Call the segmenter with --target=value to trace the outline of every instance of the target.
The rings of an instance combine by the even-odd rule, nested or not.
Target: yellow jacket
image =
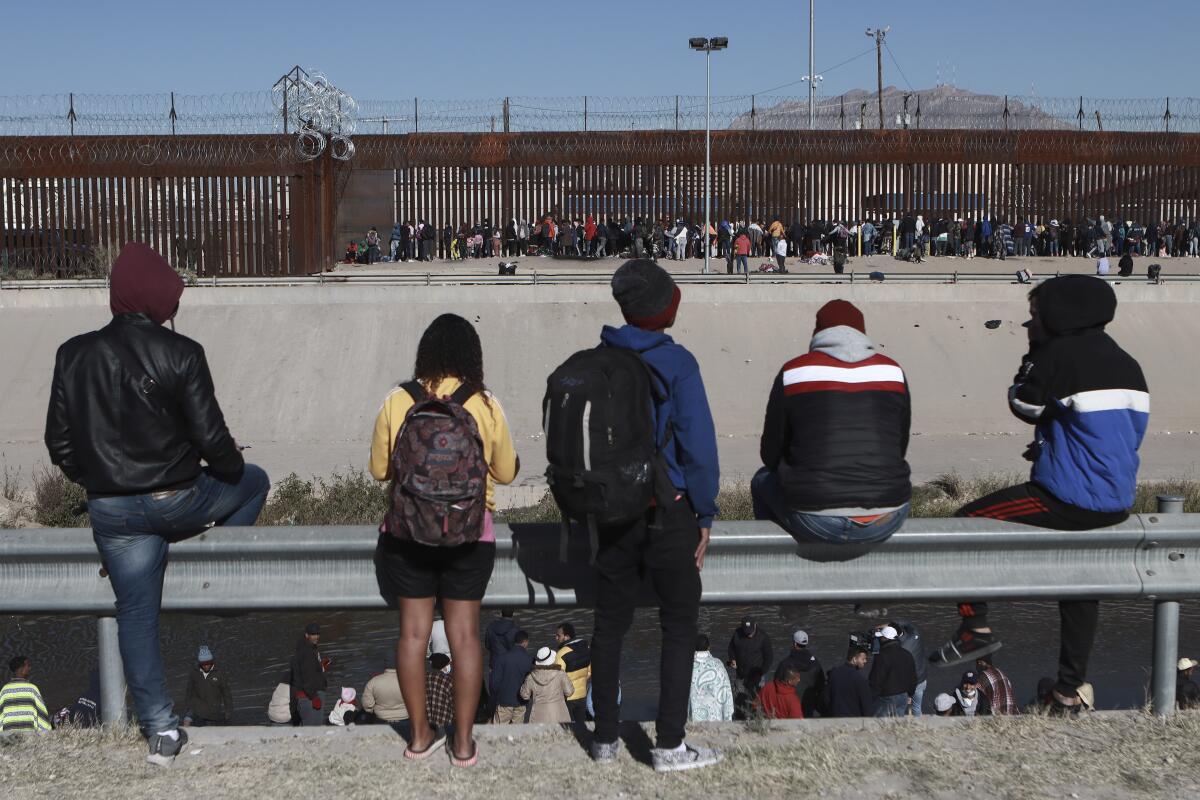
[[[566,699],[569,701],[582,700],[586,698],[588,681],[592,677],[590,649],[588,642],[580,637],[564,643],[557,652],[558,657],[556,663],[564,671],[574,687],[574,692]]]
[[[498,400],[490,392],[485,395],[477,393],[464,403],[464,408],[474,417],[482,440],[484,458],[489,467],[486,497],[487,509],[495,511],[494,483],[510,484],[518,474],[519,463],[505,414]],[[386,396],[376,420],[370,454],[370,474],[381,482],[392,478],[390,458],[398,434],[414,402],[406,391],[397,387]],[[462,384],[457,378],[446,378],[429,392],[437,396],[449,396]]]
[[[783,238],[785,233],[784,225],[778,220],[774,220],[770,225],[768,231],[770,236],[777,238]]]

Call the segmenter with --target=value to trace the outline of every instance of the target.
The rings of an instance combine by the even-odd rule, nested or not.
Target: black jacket
[[[816,711],[822,710],[823,699],[826,683],[826,675],[819,660],[806,648],[793,649],[780,661],[775,673],[775,678],[780,681],[784,680],[783,670],[790,664],[800,672],[800,679],[795,688],[802,705],[805,718],[811,718]]]
[[[752,638],[744,635],[739,627],[731,638],[728,649],[728,659],[736,661],[736,675],[738,679],[743,680],[756,668],[760,670],[765,674],[769,671],[773,658],[772,646],[768,635],[760,627]]]
[[[492,621],[488,626],[485,633],[485,646],[489,656],[489,662],[494,669],[497,662],[500,657],[514,647],[516,635],[518,631],[514,622],[509,618],[501,617]]]
[[[202,458],[217,475],[239,478],[244,463],[218,405],[203,348],[199,344],[160,325],[141,314],[121,314],[101,330],[72,338],[57,350],[44,438],[52,461],[71,481],[81,484],[91,496],[137,494],[186,486],[200,474]],[[122,348],[128,355],[123,361],[116,348]]]
[[[915,664],[912,655],[901,646],[899,641],[882,641],[880,651],[875,655],[869,678],[870,687],[877,696],[883,697],[904,694],[913,696],[918,682]]]
[[[815,334],[811,351],[786,363],[777,375],[769,395],[760,448],[763,465],[777,474],[790,508],[802,511],[896,508],[911,500],[910,470],[905,458],[910,434],[911,405],[906,377],[896,362],[874,351],[869,339],[850,327],[837,327]]]
[[[232,692],[224,673],[215,667],[206,677],[198,666],[190,671],[185,695],[184,706],[185,712],[194,719],[198,718],[209,721],[228,721],[232,711]]]
[[[898,639],[900,646],[912,655],[916,670],[917,684],[927,680],[927,659],[919,633],[914,625],[910,622],[896,620],[894,624],[900,634]]]
[[[843,663],[830,671],[828,678],[827,701],[829,717],[869,717],[874,715],[875,703],[867,678],[861,670],[848,663]]]
[[[310,642],[302,636],[298,643],[291,663],[290,682],[294,694],[302,693],[311,699],[327,687],[327,680],[322,665],[317,645]]]
[[[525,679],[533,669],[534,659],[526,647],[514,646],[493,661],[488,687],[492,704],[498,707],[515,707],[523,704],[519,696],[519,691]]]

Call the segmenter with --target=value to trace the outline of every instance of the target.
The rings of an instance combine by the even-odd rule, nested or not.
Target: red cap
[[[830,328],[840,326],[849,326],[865,334],[865,322],[862,312],[851,303],[840,299],[836,299],[828,302],[817,312],[814,333]]]

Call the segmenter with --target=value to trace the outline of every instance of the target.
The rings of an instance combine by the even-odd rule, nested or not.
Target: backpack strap
[[[401,384],[400,387],[408,393],[415,403],[419,403],[424,401],[429,398],[429,394],[417,380],[413,380]]]
[[[459,387],[450,397],[451,401],[458,405],[463,406],[475,393],[471,388],[464,384]]]

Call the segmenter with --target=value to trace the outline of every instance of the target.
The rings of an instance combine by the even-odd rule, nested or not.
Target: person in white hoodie
[[[331,725],[340,726],[353,725],[355,720],[358,709],[356,701],[357,694],[355,689],[351,687],[342,687],[339,699],[331,710],[328,718]]]

